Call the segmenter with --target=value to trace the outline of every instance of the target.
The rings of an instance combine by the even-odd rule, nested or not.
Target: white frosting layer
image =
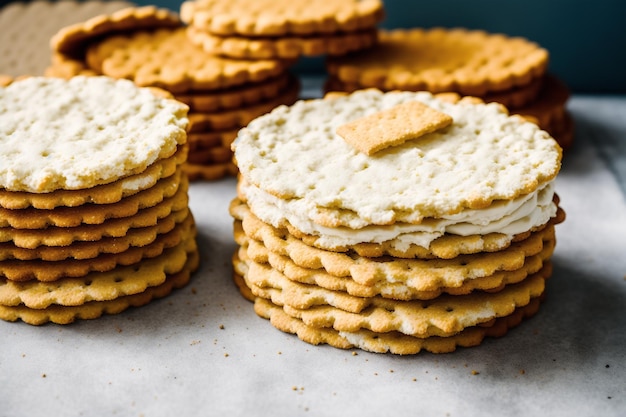
[[[178,101],[156,96],[151,90],[139,88],[128,80],[116,80],[105,77],[76,77],[69,80],[39,77],[32,77],[14,83],[5,88],[0,88],[0,187],[13,191],[50,192],[59,189],[80,189],[110,182],[142,171],[157,160],[172,155],[180,144],[186,142],[187,107]]]
[[[428,249],[431,242],[446,233],[460,236],[481,235],[492,233],[500,233],[506,235],[509,240],[515,235],[525,232],[548,222],[556,214],[557,206],[553,203],[554,185],[550,182],[535,192],[510,200],[497,201],[485,209],[468,209],[456,214],[443,216],[439,218],[427,218],[418,224],[398,223],[386,226],[368,225],[355,229],[344,227],[326,227],[312,221],[310,216],[311,208],[304,199],[280,199],[242,180],[239,190],[246,199],[251,211],[261,220],[276,227],[283,227],[288,223],[304,233],[320,237],[318,244],[329,249],[363,243],[379,243],[388,242],[397,250],[407,250],[412,243]]]
[[[425,92],[397,92],[383,93],[373,90],[365,90],[333,99],[301,101],[289,107],[282,106],[253,121],[240,131],[234,144],[235,156],[242,176],[249,182],[276,196],[286,199],[302,199],[305,208],[312,216],[314,209],[330,219],[325,226],[341,225],[356,229],[366,224],[388,225],[400,222],[417,223],[422,219],[460,212],[468,208],[482,208],[494,201],[512,199],[532,192],[554,178],[560,167],[561,152],[556,142],[536,125],[511,116],[498,104],[449,103]],[[369,156],[357,151],[336,133],[337,126],[411,100],[416,100],[453,117],[453,125],[401,145],[388,148]]]

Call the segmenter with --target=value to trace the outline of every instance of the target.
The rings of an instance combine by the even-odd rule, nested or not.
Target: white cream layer
[[[280,199],[243,180],[239,186],[239,190],[246,199],[251,211],[261,220],[276,227],[283,227],[288,223],[304,233],[319,237],[317,242],[320,246],[330,249],[362,243],[379,243],[388,242],[397,250],[407,250],[412,244],[428,248],[431,242],[445,234],[465,236],[498,233],[505,235],[510,241],[514,235],[526,232],[547,222],[556,215],[557,207],[553,202],[554,190],[553,182],[548,183],[534,193],[524,195],[512,200],[497,201],[483,209],[468,209],[456,214],[434,218],[427,218],[418,224],[398,223],[386,226],[368,225],[355,229],[344,227],[326,227],[312,221],[309,213],[317,211],[315,207],[308,207],[308,203],[302,199]]]

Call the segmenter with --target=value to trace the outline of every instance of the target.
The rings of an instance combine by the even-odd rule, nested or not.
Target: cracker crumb
[[[222,324],[220,324],[219,327],[219,329],[223,330],[224,328],[225,330],[225,326]]]
[[[196,293],[197,295],[197,290],[194,286],[194,288],[191,288],[191,293],[195,295]]]
[[[46,378],[47,376],[44,372],[41,376],[42,378]]]
[[[471,373],[473,375],[479,375],[480,373],[480,372],[476,370],[472,370]]]
[[[298,389],[298,387],[297,386],[293,386],[292,389],[293,391],[297,391]]]
[[[417,378],[412,378],[412,381],[415,382],[417,381]]]
[[[224,353],[224,357],[229,357],[229,354],[228,353]]]
[[[521,369],[520,372],[521,375],[524,375],[525,374],[525,370],[523,369]]]
[[[359,354],[357,352],[353,351],[352,354],[352,356],[356,356]]]

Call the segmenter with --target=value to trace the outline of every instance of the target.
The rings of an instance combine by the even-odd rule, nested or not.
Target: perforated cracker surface
[[[79,58],[84,55],[84,46],[98,37],[110,35],[119,32],[150,29],[162,27],[176,27],[182,24],[177,14],[167,9],[157,7],[152,5],[141,7],[127,7],[109,14],[103,13],[81,22],[61,28],[50,38],[50,46],[53,51]]]
[[[212,33],[223,35],[273,36],[288,34],[296,34],[329,33],[341,31],[349,31],[372,27],[383,18],[383,3],[378,0],[337,0],[330,2],[313,2],[306,0],[289,0],[285,1],[265,0],[197,0],[184,2],[181,6],[181,17],[186,23]]]
[[[188,37],[193,43],[200,46],[208,53],[214,53],[234,58],[258,60],[271,58],[290,59],[296,59],[301,56],[340,55],[370,47],[375,44],[378,38],[378,33],[376,29],[367,29],[353,32],[308,36],[301,36],[261,37],[224,36],[213,35],[193,27],[188,27]]]
[[[529,40],[475,30],[434,28],[430,29],[417,29],[380,31],[378,45],[372,49],[330,59],[327,66],[329,73],[343,82],[356,83],[364,87],[376,87],[384,90],[405,89],[416,91],[425,90],[433,92],[454,91],[464,94],[483,96],[489,91],[499,91],[526,84],[546,72],[549,55],[547,51]]]
[[[213,90],[241,85],[245,83],[262,81],[283,74],[287,66],[286,62],[275,60],[266,60],[248,61],[225,58],[204,52],[201,47],[195,45],[188,39],[184,28],[150,31],[139,31],[111,36],[89,46],[86,58],[90,68],[100,73],[116,78],[127,78],[142,86],[159,86],[175,94],[195,90]]]
[[[399,221],[417,222],[421,219],[455,213],[467,208],[483,209],[496,200],[508,200],[537,190],[539,186],[553,179],[560,169],[561,150],[553,139],[535,125],[510,116],[497,104],[475,104],[463,101],[452,103],[438,99],[429,93],[393,92],[385,93],[375,90],[364,90],[340,97],[298,102],[290,107],[280,107],[252,122],[240,132],[233,146],[241,174],[248,181],[266,192],[285,200],[298,201],[307,213],[323,212],[338,225],[347,217],[357,217],[367,224],[392,224]],[[359,153],[334,132],[338,125],[409,100],[418,100],[453,117],[454,123],[443,130],[423,136],[418,143],[408,143],[382,151],[371,157]]]
[[[103,77],[76,77],[70,80],[52,78],[34,77],[15,82],[0,91],[0,157],[7,162],[0,165],[0,188],[16,191],[43,193],[61,189],[81,189],[112,182],[120,178],[141,172],[157,160],[173,155],[179,145],[186,142],[187,106],[173,100],[158,97],[148,90],[138,88],[129,80],[113,80]]]

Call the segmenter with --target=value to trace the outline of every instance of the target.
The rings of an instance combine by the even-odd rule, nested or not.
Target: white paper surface
[[[553,258],[554,274],[547,284],[547,297],[538,314],[500,339],[486,339],[480,347],[460,349],[451,354],[437,355],[426,353],[405,357],[310,345],[291,335],[282,333],[254,314],[251,303],[243,299],[232,282],[230,259],[236,247],[232,239],[232,221],[226,208],[235,194],[235,178],[191,185],[190,202],[198,227],[203,264],[189,285],[168,297],[117,315],[65,326],[0,322],[0,416],[342,416],[409,415],[432,416],[625,416],[626,409],[626,201],[616,180],[586,136],[577,135],[574,147],[567,153],[556,187],[568,219],[557,227],[557,248]],[[586,122],[591,118],[598,99],[575,97],[571,100],[574,116],[584,113]],[[594,128],[588,122],[580,132]]]

